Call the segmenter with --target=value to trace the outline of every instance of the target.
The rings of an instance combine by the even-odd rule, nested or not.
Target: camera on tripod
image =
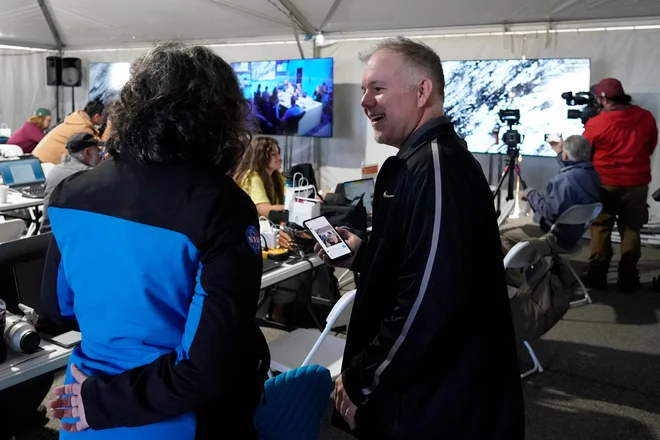
[[[513,126],[520,124],[520,111],[517,109],[506,109],[504,110],[500,110],[498,114],[501,121],[502,122],[507,124],[509,128],[504,134],[502,138],[503,143],[507,146],[507,154],[510,155],[519,153],[519,146],[522,141],[522,137],[518,131],[513,130]]]
[[[582,110],[574,109],[569,109],[567,115],[567,119],[580,119],[584,126],[590,118],[591,118],[599,114],[600,110],[596,98],[594,94],[590,92],[580,92],[574,93],[569,91],[569,92],[562,93],[561,97],[565,100],[568,106],[584,106]]]
[[[509,128],[504,134],[502,139],[507,148],[508,162],[496,187],[493,196],[498,198],[498,205],[501,186],[508,175],[507,194],[506,201],[514,199],[514,183],[517,175],[520,179],[522,188],[525,189],[526,185],[520,174],[520,169],[517,161],[520,150],[520,145],[522,142],[522,135],[517,131],[512,128],[520,123],[520,111],[517,109],[505,109],[498,112],[499,117],[502,122],[507,124]]]

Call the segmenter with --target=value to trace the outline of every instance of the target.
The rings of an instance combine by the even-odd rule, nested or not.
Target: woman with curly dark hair
[[[231,67],[208,48],[166,42],[134,62],[130,78],[111,107],[110,118],[113,133],[108,143],[113,157],[92,170],[68,178],[52,193],[49,210],[53,236],[44,272],[42,298],[49,318],[79,327],[83,342],[73,350],[64,386],[54,390],[59,398],[50,403],[54,417],[63,419],[61,438],[123,439],[204,439],[219,426],[230,426],[240,439],[256,439],[254,417],[269,360],[266,342],[254,319],[260,286],[262,261],[256,209],[252,201],[227,174],[251,138],[246,122],[249,109]]]
[[[274,138],[261,136],[253,139],[239,163],[234,173],[234,179],[250,197],[256,206],[259,215],[268,217],[270,210],[284,210],[284,191],[285,179],[279,171],[282,165],[281,152],[278,142]]]

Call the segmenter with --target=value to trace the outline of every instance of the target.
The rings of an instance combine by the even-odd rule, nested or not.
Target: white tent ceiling
[[[660,0],[654,0],[188,0],[0,0],[0,44],[55,48],[59,46],[48,25],[43,9],[49,13],[63,46],[69,49],[121,47],[166,39],[183,39],[216,42],[242,38],[292,36],[291,10],[298,19],[299,27],[314,31],[322,30],[325,34],[405,29],[436,28],[501,24],[536,23],[549,21],[602,20],[641,17],[660,17]]]

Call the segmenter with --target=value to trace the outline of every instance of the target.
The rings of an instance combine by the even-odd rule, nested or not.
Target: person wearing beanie
[[[58,184],[68,177],[79,172],[88,170],[98,165],[102,159],[101,155],[103,154],[100,148],[100,142],[93,134],[82,132],[77,133],[70,137],[66,145],[67,153],[64,157],[62,163],[54,167],[47,175],[44,194],[43,215],[40,230],[41,234],[51,232],[50,222],[48,216],[48,208],[50,196],[53,191]]]
[[[105,107],[103,103],[97,100],[88,102],[84,109],[70,114],[65,118],[64,122],[51,130],[39,143],[34,150],[33,154],[40,159],[42,163],[47,163],[60,164],[64,155],[67,150],[66,145],[70,137],[75,134],[81,132],[88,133],[99,139],[101,137],[96,127],[102,124],[104,120],[104,111]]]
[[[43,108],[38,108],[30,118],[17,130],[12,135],[8,140],[8,144],[16,145],[20,146],[25,154],[31,153],[42,139],[46,136],[45,131],[51,126],[52,116],[50,110]]]
[[[601,178],[601,200],[604,208],[591,226],[590,260],[585,282],[594,288],[603,289],[607,287],[607,274],[612,256],[611,235],[616,221],[621,236],[621,257],[618,267],[618,286],[623,293],[632,293],[640,287],[637,264],[641,254],[640,230],[648,220],[648,186],[651,181],[651,167],[650,158],[658,142],[658,131],[656,121],[650,112],[631,103],[631,97],[626,94],[620,80],[608,77],[599,82],[594,90],[601,112],[586,122],[584,136],[592,143],[594,165]]]

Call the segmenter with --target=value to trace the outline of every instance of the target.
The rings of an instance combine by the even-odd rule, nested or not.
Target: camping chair
[[[585,232],[589,228],[592,223],[600,213],[602,209],[602,203],[596,203],[585,205],[574,205],[562,213],[548,232],[554,234],[555,230],[560,228],[561,225],[584,225]],[[593,303],[588,290],[569,262],[568,266],[573,276],[579,284],[581,290],[584,295],[583,299],[577,300],[570,303],[570,306],[573,307]],[[558,256],[561,258],[574,256],[582,251],[582,244],[578,243],[574,249],[558,251]]]
[[[506,255],[504,259],[504,269],[515,268],[521,268],[519,269],[530,267],[539,261],[541,257],[533,246],[527,241],[522,241],[524,242],[517,243]],[[521,374],[521,379],[526,377],[536,372],[542,373],[543,369],[535,353],[531,347],[528,341],[523,341],[529,355],[533,362],[533,368]]]
[[[328,397],[332,391],[334,386],[329,370],[318,365],[301,367],[267,380],[264,386],[264,404],[258,406],[255,416],[255,425],[261,440],[307,440],[317,438],[324,412],[328,403]]]
[[[353,303],[356,291],[352,290],[343,295],[333,307],[326,319],[326,325],[322,333],[315,329],[297,329],[281,336],[268,344],[271,355],[271,370],[282,372],[287,372],[295,368],[315,364],[322,365],[329,369],[333,381],[340,375],[342,358],[345,345],[345,339],[328,334],[335,326],[336,322],[346,308]]]

